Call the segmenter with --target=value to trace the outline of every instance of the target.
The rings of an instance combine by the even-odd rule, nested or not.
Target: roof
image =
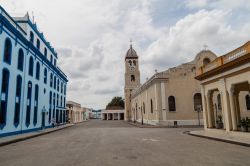
[[[217,75],[225,71],[230,70],[234,68],[250,62],[250,41],[247,42],[241,46],[233,50],[228,53],[217,58],[213,61],[199,68],[198,74],[195,78],[198,80],[204,80],[212,76]]]
[[[136,59],[138,58],[138,56],[135,50],[133,49],[132,44],[131,44],[129,49],[126,54],[125,59],[129,58]]]

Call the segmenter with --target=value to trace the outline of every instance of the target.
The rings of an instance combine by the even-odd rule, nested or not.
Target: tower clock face
[[[135,66],[131,66],[129,67],[131,71],[135,71]]]

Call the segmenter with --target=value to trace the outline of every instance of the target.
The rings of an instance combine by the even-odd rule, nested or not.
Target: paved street
[[[213,165],[219,166],[224,165],[237,166],[241,165],[243,166],[250,165],[250,148],[201,138],[190,136],[182,133],[184,131],[192,129],[176,128],[137,128],[125,123],[121,121],[108,121],[93,120],[76,125],[73,127],[35,138],[1,147],[0,148],[0,165],[3,166],[65,166],[106,166],[112,165],[117,166],[129,165],[138,166],[179,166],[183,165],[198,166]]]

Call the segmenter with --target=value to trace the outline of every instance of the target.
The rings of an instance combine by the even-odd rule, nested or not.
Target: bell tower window
[[[135,76],[133,75],[131,75],[131,82],[134,82],[135,80]]]

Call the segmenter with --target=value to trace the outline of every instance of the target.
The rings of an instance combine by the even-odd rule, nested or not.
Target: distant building
[[[0,57],[0,97],[1,101],[0,105],[0,136],[3,136],[15,134],[32,131],[52,126],[52,119],[55,118],[57,122],[62,124],[65,123],[66,115],[66,109],[65,107],[67,79],[66,75],[61,71],[57,65],[58,56],[55,50],[45,38],[45,36],[38,29],[36,24],[31,21],[28,14],[23,17],[12,17],[0,6],[0,48],[1,52]]]
[[[101,119],[104,120],[124,120],[124,108],[117,106],[109,106],[111,107],[107,107],[105,111],[104,109],[101,113]]]
[[[67,101],[66,105],[67,109],[67,123],[75,123],[84,122],[82,121],[86,120],[84,115],[85,113],[84,114],[85,110],[81,107],[81,104],[71,101]]]

